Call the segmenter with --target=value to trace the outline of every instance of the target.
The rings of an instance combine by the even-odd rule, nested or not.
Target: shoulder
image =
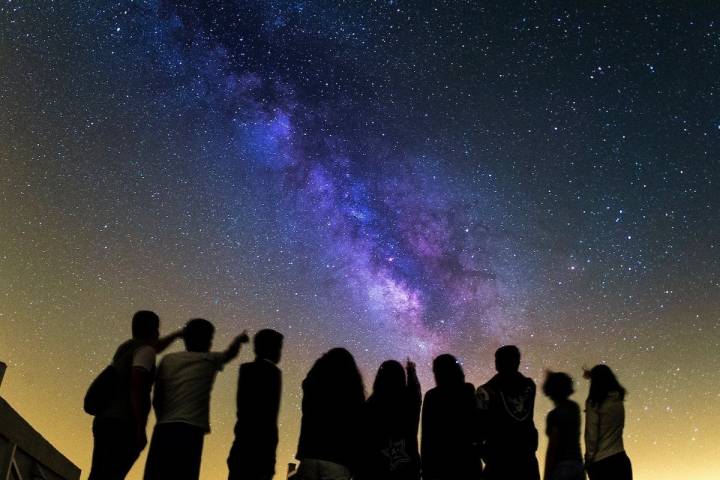
[[[615,411],[624,410],[624,403],[621,397],[619,392],[610,392],[610,393],[601,406],[602,410],[611,411]]]
[[[199,358],[205,361],[211,363],[217,370],[222,370],[224,366],[228,359],[225,352],[208,352],[200,354]]]
[[[432,388],[426,392],[424,397],[426,402],[434,400],[437,397],[438,393],[437,388]]]
[[[148,345],[142,345],[134,350],[132,363],[133,367],[139,367],[143,368],[148,371],[152,371],[155,365],[156,354],[155,350],[152,346]]]

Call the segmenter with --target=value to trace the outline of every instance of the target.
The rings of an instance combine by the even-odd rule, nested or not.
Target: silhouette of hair
[[[361,402],[365,402],[365,392],[362,377],[352,355],[347,349],[337,347],[330,350],[324,354],[317,360],[308,373],[305,381],[308,387],[322,390],[330,388],[342,397],[358,400]]]
[[[212,323],[207,320],[199,318],[188,321],[183,331],[183,338],[187,351],[200,352],[205,352],[210,350],[215,329]]]
[[[542,389],[544,394],[555,402],[567,399],[574,391],[574,383],[572,377],[566,373],[562,372],[555,372],[549,371],[543,384]]]
[[[621,401],[625,399],[626,389],[620,384],[612,370],[607,365],[599,364],[592,368],[589,373],[590,385],[588,399],[592,406],[598,406],[602,404],[608,396],[609,393],[615,391],[619,393]]]
[[[398,361],[392,360],[387,360],[381,364],[376,375],[373,386],[373,396],[380,397],[391,397],[400,394],[406,386],[407,382],[405,371],[403,367]]]
[[[281,349],[284,336],[280,333],[272,329],[262,329],[255,334],[253,341],[255,354],[259,357],[272,360],[279,359]]]
[[[450,354],[442,354],[435,358],[433,362],[433,371],[437,387],[455,386],[465,384],[465,376],[462,367],[456,358]]]
[[[157,314],[148,310],[140,310],[133,315],[132,322],[132,334],[133,338],[144,339],[156,337],[159,327],[159,318]]]
[[[495,361],[497,373],[510,373],[518,371],[519,368],[521,355],[517,346],[510,345],[499,347],[495,353]]]

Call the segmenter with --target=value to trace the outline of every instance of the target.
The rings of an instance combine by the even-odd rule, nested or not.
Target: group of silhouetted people
[[[466,381],[462,367],[454,356],[445,353],[433,359],[434,386],[423,398],[414,363],[409,358],[404,365],[392,359],[381,363],[367,399],[362,377],[351,353],[342,347],[329,350],[314,363],[303,382],[302,415],[296,458],[300,461],[294,480],[452,480],[463,479],[504,480],[540,480],[537,457],[538,433],[533,420],[536,390],[534,381],[520,373],[520,350],[512,345],[499,348],[495,354],[496,375],[477,389]],[[239,353],[240,346],[250,340],[245,332],[235,338],[224,352],[211,352],[214,326],[205,319],[191,319],[181,331],[159,338],[159,318],[151,311],[138,311],[132,319],[133,338],[119,346],[111,365],[98,376],[86,394],[85,409],[96,417],[93,423],[94,446],[90,480],[124,479],[146,444],[145,430],[151,402],[157,418],[145,467],[145,479],[198,479],[204,437],[209,431],[209,400],[216,373]],[[547,416],[546,431],[548,438],[544,480],[583,480],[586,472],[592,480],[630,480],[633,472],[622,442],[625,391],[609,367],[601,363],[583,374],[591,383],[585,407],[585,458],[580,448],[581,420],[580,406],[569,398],[574,391],[573,380],[567,373],[548,372],[542,390],[555,403]],[[281,393],[281,373],[277,365],[281,356],[283,335],[266,328],[254,336],[255,361],[240,365],[238,386],[235,438],[228,457],[229,480],[271,480],[275,471],[275,454],[278,441],[277,419]],[[182,337],[187,351],[166,354],[155,368],[155,357],[176,339]],[[422,438],[418,444],[418,430],[422,422]]]
[[[226,350],[218,352],[211,351],[215,327],[207,320],[199,318],[190,320],[183,329],[163,338],[159,337],[159,318],[153,311],[138,311],[132,319],[132,338],[118,347],[110,365],[93,382],[85,397],[85,410],[95,416],[93,427],[94,444],[90,480],[119,480],[125,478],[147,443],[146,426],[152,400],[156,421],[150,444],[144,475],[145,480],[199,479],[204,436],[210,431],[209,414],[210,396],[217,372],[238,355],[241,346],[250,340],[245,332],[235,337]],[[275,470],[275,454],[278,438],[277,421],[281,392],[281,373],[277,365],[281,356],[283,335],[272,329],[263,329],[254,336],[255,361],[241,364],[238,383],[235,438],[227,460],[230,480],[246,479],[271,480]],[[156,356],[178,338],[183,338],[186,351],[166,354],[156,368]]]

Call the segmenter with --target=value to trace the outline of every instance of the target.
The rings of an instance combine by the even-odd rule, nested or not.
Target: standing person
[[[485,478],[489,480],[539,480],[540,476],[538,463],[535,454],[538,444],[538,433],[533,420],[536,386],[532,379],[526,377],[519,372],[521,354],[519,350],[514,344],[498,348],[495,354],[495,364],[497,373],[490,381],[478,388],[477,397],[484,428],[483,458],[485,462]]]
[[[278,439],[277,420],[281,394],[281,372],[277,365],[280,361],[283,342],[283,335],[273,329],[263,329],[254,336],[255,361],[241,364],[239,371],[237,398],[237,420],[234,431],[236,436],[227,461],[229,469],[229,480],[271,480],[275,472],[276,450]]]
[[[625,389],[618,381],[611,369],[606,365],[600,364],[585,372],[584,376],[590,380],[589,394],[586,402],[585,443],[586,447],[585,464],[590,480],[632,480],[632,470],[631,463],[625,451],[622,437],[624,426],[625,413],[624,408]]]
[[[482,471],[477,442],[478,417],[473,385],[465,382],[465,377],[462,367],[455,357],[449,354],[443,354],[433,360],[433,372],[437,386],[426,393],[422,412],[422,430],[421,453],[423,480],[454,480],[458,479],[471,480],[479,478]]]
[[[119,346],[114,355],[111,365],[113,372],[112,396],[96,415],[93,424],[93,434],[94,440],[92,462],[89,480],[123,480],[146,445],[146,427],[150,406],[150,394],[155,373],[155,354],[161,352],[182,335],[181,330],[159,339],[159,316],[152,311],[142,310],[135,313],[132,319],[132,338]]]
[[[546,455],[544,480],[581,480],[585,478],[580,447],[580,409],[577,403],[568,398],[574,392],[573,380],[568,374],[560,372],[548,372],[543,387],[543,393],[553,401],[555,408],[547,414],[546,433],[548,437],[548,445]]]
[[[165,355],[159,364],[153,400],[153,405],[157,421],[154,429],[145,469],[145,480],[197,480],[199,476],[204,435],[209,432],[209,408],[211,391],[217,373],[227,363],[237,356],[241,345],[249,340],[245,332],[237,336],[224,352],[210,352],[215,329],[209,321],[200,318],[190,320],[184,328],[183,337],[187,351]]]
[[[300,480],[349,480],[358,467],[359,438],[361,434],[360,422],[365,400],[364,388],[362,378],[352,355],[345,348],[333,348],[316,361],[303,382],[302,415],[300,433],[296,457],[300,463],[295,479]]]
[[[361,466],[357,478],[361,480],[420,480],[420,459],[417,440],[422,400],[420,386],[417,376],[415,364],[408,358],[405,368],[396,360],[389,360],[382,363],[375,378],[372,395],[366,401],[363,418],[363,441]]]

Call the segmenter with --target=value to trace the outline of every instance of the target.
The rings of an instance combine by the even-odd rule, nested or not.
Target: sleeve
[[[136,350],[133,355],[132,367],[139,367],[144,369],[150,373],[154,371],[155,365],[156,353],[153,347],[148,345],[144,345]]]
[[[479,386],[476,391],[476,400],[478,409],[482,412],[487,412],[490,407],[490,392],[483,386]]]
[[[222,371],[224,366],[226,362],[226,357],[224,352],[208,352],[206,357],[213,365],[217,371]]]
[[[592,407],[589,403],[586,403],[586,407],[585,444],[586,448],[585,459],[586,463],[592,462],[597,452],[599,436],[599,415],[597,409]]]

